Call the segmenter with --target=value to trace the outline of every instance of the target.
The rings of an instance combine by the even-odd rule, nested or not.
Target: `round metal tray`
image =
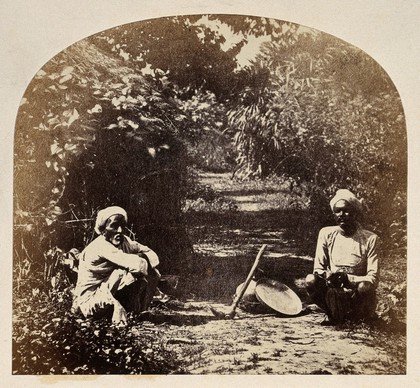
[[[302,303],[298,295],[287,286],[280,282],[275,280],[262,278],[258,281],[255,288],[256,297],[261,303],[266,305],[278,312],[285,315],[298,315],[302,310]]]

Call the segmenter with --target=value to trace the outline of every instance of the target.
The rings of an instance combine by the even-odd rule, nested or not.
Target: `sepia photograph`
[[[406,113],[399,89],[381,63],[350,41],[292,19],[237,13],[176,13],[117,24],[64,46],[28,77],[15,114],[12,175],[11,341],[10,374],[15,377],[27,375],[407,375],[407,246],[408,138]]]

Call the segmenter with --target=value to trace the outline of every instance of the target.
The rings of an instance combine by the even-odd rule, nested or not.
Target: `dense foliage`
[[[118,204],[127,208],[133,232],[140,234],[143,241],[155,247],[162,259],[164,268],[168,257],[181,257],[189,247],[183,232],[181,209],[185,195],[187,175],[186,165],[188,157],[185,142],[187,138],[192,149],[197,140],[195,135],[198,127],[211,133],[222,123],[215,123],[215,114],[207,109],[214,100],[213,94],[196,92],[188,102],[179,98],[179,89],[170,83],[162,71],[157,71],[152,75],[140,76],[116,59],[106,56],[95,46],[87,42],[80,42],[60,54],[39,71],[29,87],[22,102],[17,123],[15,150],[15,245],[18,267],[41,264],[44,252],[59,242],[60,247],[67,249],[74,247],[80,248],[92,239],[92,222],[98,209],[109,204]],[[212,163],[208,160],[200,161],[201,154],[195,158],[201,163]]]
[[[291,177],[298,185],[303,185],[310,199],[315,218],[319,219],[327,212],[325,199],[332,195],[337,188],[344,187],[349,188],[365,199],[376,217],[367,221],[387,239],[392,235],[395,243],[401,244],[405,234],[406,148],[405,124],[400,99],[394,87],[384,72],[373,60],[357,49],[326,35],[303,32],[294,36],[294,41],[285,45],[283,41],[267,43],[253,64],[242,72],[250,81],[238,98],[238,105],[232,108],[229,114],[230,125],[236,130],[234,139],[238,152],[238,175],[263,177],[273,174]],[[401,233],[394,234],[399,227]]]
[[[115,327],[105,318],[93,321],[85,320],[70,313],[71,295],[68,289],[54,292],[48,295],[36,288],[29,291],[25,297],[20,299],[16,308],[18,312],[14,317],[14,329],[12,366],[13,374],[154,374],[184,373],[184,363],[167,345],[167,339],[154,331],[147,331],[147,323],[130,317],[131,326],[125,328]]]
[[[238,81],[235,72],[236,64],[235,57],[245,42],[241,41],[228,49],[223,51],[222,46],[226,40],[224,36],[206,24],[204,19],[199,16],[179,16],[123,25],[94,36],[92,40],[113,57],[123,57],[130,61],[137,70],[154,69],[159,69],[168,74],[168,79],[176,84],[182,91],[183,98],[187,99],[194,95],[196,90],[204,90],[212,92],[221,100],[229,98],[232,86]]]

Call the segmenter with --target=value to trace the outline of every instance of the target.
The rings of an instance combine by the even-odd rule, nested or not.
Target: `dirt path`
[[[206,309],[205,304],[191,303],[197,310],[186,315],[194,316],[196,325],[188,325],[187,319],[185,325],[179,326],[167,325],[167,329],[171,334],[172,348],[191,361],[188,371],[194,374],[396,374],[401,373],[400,367],[394,363],[385,349],[372,346],[368,330],[361,327],[357,332],[319,325],[324,319],[324,314],[318,311],[312,311],[298,317],[280,317],[275,315],[238,313],[234,320],[215,320]],[[202,316],[203,323],[198,324],[197,316]],[[220,310],[227,307],[220,305],[214,305]]]
[[[255,188],[238,187],[222,174],[207,174],[202,176],[202,181],[238,205],[238,211],[234,217],[228,217],[222,223],[210,217],[207,223],[191,225],[194,248],[203,269],[188,280],[189,284],[185,289],[192,298],[188,302],[178,304],[174,310],[169,303],[166,312],[170,318],[162,324],[168,343],[188,364],[187,371],[193,374],[405,374],[404,356],[393,353],[374,339],[370,327],[361,325],[341,328],[320,325],[326,316],[313,305],[309,305],[303,286],[304,275],[312,269],[312,258],[300,254],[297,242],[287,238],[287,225],[293,221],[275,208],[284,198],[277,192]],[[207,307],[209,303],[219,310],[227,310],[235,287],[244,280],[258,249],[263,243],[269,244],[262,267],[264,276],[276,278],[295,290],[303,302],[304,310],[298,317],[283,317],[273,314],[251,314],[239,310],[234,320],[216,320]]]

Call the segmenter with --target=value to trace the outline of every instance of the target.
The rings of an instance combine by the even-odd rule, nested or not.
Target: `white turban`
[[[123,216],[126,222],[127,222],[127,215],[126,211],[122,208],[117,206],[112,206],[101,210],[98,212],[95,224],[95,231],[97,234],[101,234],[102,230],[105,225],[107,220],[112,216],[118,214]]]
[[[360,212],[362,209],[362,203],[352,192],[347,189],[338,189],[334,197],[331,199],[330,204],[331,209],[334,210],[334,206],[338,201],[343,200],[350,204],[356,211]]]

